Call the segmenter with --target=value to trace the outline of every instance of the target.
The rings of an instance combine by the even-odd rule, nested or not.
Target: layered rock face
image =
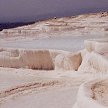
[[[68,51],[54,50],[42,49],[36,50],[38,49],[28,49],[27,45],[27,49],[18,49],[0,48],[0,83],[1,81],[0,87],[0,108],[5,108],[1,104],[7,104],[7,108],[11,107],[10,103],[12,103],[12,108],[17,104],[23,103],[26,101],[28,105],[30,101],[34,100],[33,107],[33,108],[37,107],[37,99],[43,105],[41,100],[35,98],[37,94],[33,95],[29,94],[29,92],[37,92],[37,88],[38,90],[45,88],[46,92],[47,87],[51,89],[54,85],[58,90],[57,86],[66,88],[66,92],[62,92],[60,102],[54,100],[60,96],[59,92],[56,97],[52,99],[52,95],[50,93],[51,98],[46,102],[46,96],[41,95],[43,100],[45,97],[45,103],[44,104],[52,102],[58,103],[62,104],[61,100],[66,96],[67,96],[66,100],[72,101],[69,103],[68,102],[63,104],[65,108],[69,108],[70,107],[65,107],[66,103],[72,107],[70,103],[74,103],[76,98],[74,91],[76,92],[81,84],[82,84],[79,90],[76,102],[73,108],[104,108],[108,107],[108,78],[102,79],[103,76],[107,76],[108,68],[108,38],[104,39],[89,39],[94,37],[97,38],[102,38],[108,35],[108,15],[107,11],[102,13],[98,13],[81,15],[72,17],[57,18],[39,22],[28,25],[10,29],[4,29],[0,31],[0,45],[5,43],[4,47],[11,47],[16,44],[12,44],[12,46],[8,46],[9,41],[20,44],[20,39],[24,46],[26,42],[28,43],[28,39],[32,40],[34,39],[47,38],[65,36],[78,36],[71,40],[70,41],[74,44],[69,45],[70,52]],[[90,40],[85,40],[84,45],[85,43],[85,49],[74,53],[73,54],[72,49],[77,48],[81,49],[83,47],[79,47],[79,46],[83,44],[78,42],[83,38],[84,41],[85,38]],[[23,94],[31,96],[30,100],[26,97],[23,101]],[[12,97],[13,100],[8,104],[4,102]],[[20,98],[21,96],[20,101],[16,101],[18,94]],[[55,95],[56,90],[52,89],[55,91],[51,93]],[[93,80],[87,81],[92,78]],[[26,41],[22,41],[24,38]],[[65,44],[64,40],[62,44]],[[39,43],[32,44],[35,45]],[[98,79],[93,79],[98,77]],[[69,91],[67,89],[69,86]],[[68,94],[65,93],[71,92]],[[15,104],[12,102],[15,101]],[[14,96],[11,95],[15,94]],[[65,49],[65,47],[62,48]]]
[[[70,17],[59,18],[46,20],[46,21],[37,22],[32,24],[29,24],[25,26],[9,29],[4,29],[0,32],[0,36],[2,36],[2,39],[9,39],[14,40],[19,39],[19,36],[22,39],[28,39],[26,38],[35,39],[46,38],[53,37],[57,36],[55,37],[65,36],[64,33],[67,32],[71,32],[71,36],[80,36],[97,35],[101,35],[103,36],[108,34],[108,20],[107,22],[108,17],[108,13],[107,12],[97,13],[91,14],[81,15]],[[54,34],[55,32],[56,34],[56,35]],[[63,35],[60,35],[61,34]]]
[[[82,60],[81,53],[77,53],[75,54],[68,52],[64,51],[46,50],[34,50],[18,49],[0,49],[0,66],[2,67],[19,68],[26,68],[33,69],[48,70],[52,70],[56,69],[56,70],[60,69],[67,70],[77,70],[80,65]]]
[[[83,58],[82,64],[81,65],[78,70],[80,71],[84,71],[88,72],[86,71],[95,72],[93,71],[98,72],[108,72],[108,55],[107,57],[108,53],[108,44],[107,39],[99,39],[95,40],[95,39],[93,40],[86,40],[85,43],[85,47],[87,51],[84,57]]]
[[[108,52],[108,46],[107,48],[108,44],[108,38],[104,39],[100,39],[94,40],[96,39],[92,40],[94,39],[89,40],[85,40],[84,45],[85,43],[85,48],[90,52],[92,52],[93,51],[98,53],[102,55],[106,55]]]

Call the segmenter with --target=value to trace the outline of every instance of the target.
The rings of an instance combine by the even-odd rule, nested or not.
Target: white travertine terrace
[[[107,39],[101,39],[94,40],[96,39],[92,40],[86,40],[85,43],[85,49],[74,53],[66,51],[56,50],[48,50],[42,49],[38,50],[34,49],[14,49],[4,48],[0,48],[0,67],[9,68],[17,68],[30,69],[47,70],[52,70],[58,75],[54,75],[57,77],[59,75],[55,72],[62,71],[60,72],[65,72],[69,71],[71,73],[73,70],[75,74],[76,73],[79,72],[86,73],[107,73],[108,71],[108,44]],[[86,83],[82,84],[79,90],[76,103],[73,108],[106,108],[107,104],[108,106],[107,100],[108,100],[106,96],[108,96],[108,94],[107,79],[103,80],[101,79],[97,79],[99,80],[93,80]],[[14,94],[18,92],[30,89],[39,86],[39,87],[48,85],[49,86],[53,84],[55,84],[55,82],[51,81],[53,82],[48,82],[48,84],[44,84],[43,82],[43,85],[40,82],[37,86],[37,83],[31,83],[26,85],[22,85],[12,89],[7,90],[5,94],[5,91],[0,92],[1,93],[0,97],[5,97],[11,94]],[[86,76],[82,76],[85,78],[86,81],[88,77]]]
[[[106,91],[105,91],[105,89],[105,87],[106,89],[107,87],[108,88],[107,84],[108,84],[108,83],[105,83],[104,83],[103,87],[104,85],[104,88],[101,87],[102,85],[103,82],[105,82],[106,81],[101,79],[99,80],[100,79],[96,80],[98,79],[94,80],[93,80],[85,83],[81,85],[77,96],[77,101],[74,106],[73,108],[107,108],[107,106],[105,106],[98,102],[99,95],[101,99],[102,98],[102,94],[104,94],[104,92],[106,92],[107,91],[107,93],[108,93],[107,89],[106,90]],[[95,90],[97,93],[97,94],[94,92]],[[101,86],[99,87],[97,86]]]
[[[96,39],[92,40],[93,39],[89,40],[85,40],[85,47],[87,51],[86,52],[86,53],[83,58],[82,63],[78,70],[81,71],[86,71],[95,72],[93,71],[98,72],[108,72],[108,39],[98,39],[94,40]],[[87,52],[88,50],[88,54]]]
[[[64,54],[60,54],[56,57],[55,62],[55,69],[57,70],[61,70],[61,69],[66,71],[67,70],[76,70],[77,71],[82,61],[81,52],[77,52],[79,53],[72,53]]]
[[[77,100],[76,103],[73,108],[107,108],[108,106],[108,77],[106,78],[100,78],[93,80],[87,82],[81,85],[77,96]],[[90,52],[86,54],[85,55],[83,58],[82,63],[78,70],[78,71],[91,72],[97,72],[99,75],[99,71],[101,73],[107,73],[108,71],[108,39],[103,39],[99,40],[101,39],[95,40],[96,39],[92,40],[87,40],[85,41],[85,45],[86,49]]]
[[[60,51],[55,51],[51,50],[53,51],[45,50],[34,50],[18,49],[6,49],[2,48],[1,50],[0,48],[0,66],[3,67],[19,68],[24,68],[39,69],[43,69],[47,70],[54,69],[54,62],[53,60],[57,54],[58,56],[58,54],[62,52]]]
[[[108,58],[101,55],[97,53],[93,52],[92,53],[86,54],[82,61],[82,63],[79,68],[78,71],[91,72],[108,72]]]
[[[92,40],[94,39],[89,40],[85,40],[84,45],[85,43],[85,48],[90,52],[94,51],[102,55],[106,55],[104,54],[108,53],[108,38],[104,39],[98,39],[94,40],[96,39]]]
[[[64,51],[50,50],[35,50],[19,49],[2,49],[4,48],[0,49],[0,65],[1,67],[16,68],[24,68],[35,69],[48,70],[52,70],[57,69],[55,70],[61,69],[66,70],[64,69],[69,70],[78,70],[78,68],[80,65],[82,61],[81,53],[72,53]]]
[[[108,33],[108,12],[98,13],[81,15],[72,17],[67,17],[54,19],[50,19],[45,21],[39,22],[29,25],[14,28],[10,29],[3,29],[0,33],[0,47],[1,45],[0,52],[0,108],[25,108],[25,104],[27,108],[43,108],[41,107],[48,108],[72,108],[74,103],[76,102],[74,108],[104,108],[108,107],[108,63],[108,37],[107,39]],[[46,41],[51,43],[53,41],[52,37],[60,37],[55,39],[54,40],[59,41],[59,38],[62,37],[63,41],[58,43],[52,43],[54,44],[53,48],[56,49],[71,50],[69,51],[53,50],[48,50],[51,48],[45,46],[44,41],[40,40],[40,38],[51,38]],[[39,43],[34,39],[38,39],[43,43],[36,47]],[[85,46],[85,49],[81,50],[83,48],[83,43],[82,43],[84,39],[88,39],[84,42]],[[81,84],[78,94],[77,99],[76,98],[77,90]],[[64,39],[68,39],[71,44],[67,45],[68,41]],[[51,89],[52,94],[47,92],[51,91],[47,89]],[[60,44],[63,44],[63,48],[61,48]],[[27,49],[29,48],[38,48],[38,49]],[[43,89],[41,94],[39,89]],[[89,39],[90,38],[99,38],[97,39]],[[22,43],[21,47],[19,42]],[[106,75],[107,78],[103,79]],[[3,48],[5,47],[11,47],[9,48]],[[64,48],[68,46],[70,48]],[[97,78],[99,80],[93,80]],[[44,88],[46,92],[43,92]],[[76,50],[77,52],[72,53]],[[54,90],[57,88],[58,91]],[[44,48],[40,50],[39,48]],[[62,86],[64,88],[61,90]],[[23,48],[25,49],[18,49]]]
[[[18,40],[23,39],[27,40],[27,38],[30,39],[50,38],[51,37],[59,37],[66,36],[65,32],[67,32],[67,35],[74,36],[86,36],[99,35],[103,36],[108,34],[108,20],[107,22],[108,17],[108,13],[106,12],[95,13],[82,15],[80,15],[71,17],[67,17],[54,19],[50,19],[45,21],[41,21],[30,25],[23,26],[10,29],[4,29],[0,32],[0,36],[1,34],[3,41],[4,39],[9,40]],[[56,35],[54,34],[57,33]]]

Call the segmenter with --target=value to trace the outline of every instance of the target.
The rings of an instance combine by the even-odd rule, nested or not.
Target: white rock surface
[[[81,85],[79,90],[78,92],[77,99],[76,103],[73,108],[107,108],[108,103],[107,105],[108,97],[107,99],[108,93],[108,85],[107,87],[108,82],[108,78],[106,79],[96,79],[85,83]]]
[[[106,72],[107,74],[108,70],[108,58],[101,55],[97,53],[91,52],[93,53],[86,54],[82,61],[82,63],[79,68],[78,71],[91,72]]]
[[[93,39],[85,41],[85,45],[86,49],[82,50],[82,42],[85,39],[89,39],[90,37],[103,38],[105,35],[107,38],[108,30],[107,28],[108,24],[108,13],[99,13],[97,14],[91,14],[81,15],[69,18],[53,19],[36,23],[32,25],[24,26],[12,29],[4,30],[0,32],[1,39],[0,42],[0,46],[11,47],[17,47],[16,49],[0,48],[0,83],[0,108],[7,108],[12,107],[10,108],[18,107],[22,108],[26,106],[29,108],[36,108],[34,107],[42,108],[43,104],[44,104],[44,108],[48,108],[49,105],[52,108],[71,108],[75,101],[76,101],[74,108],[103,108],[108,105],[107,92],[107,81],[105,78],[105,83],[100,83],[96,86],[97,81],[88,82],[83,84],[80,88],[78,93],[77,102],[76,99],[76,91],[81,84],[89,79],[93,79],[99,77],[107,76],[108,70],[108,39],[104,39],[100,40]],[[62,48],[64,50],[66,47],[68,42],[72,43],[69,47],[70,52],[66,51],[55,50],[49,50],[45,47],[43,47],[47,49],[35,49],[38,47],[33,47],[37,44],[44,46],[42,39],[37,43],[37,41],[32,39],[48,38],[51,37],[60,37],[63,36],[79,36],[76,40],[72,38],[66,41],[64,37],[62,42],[64,45]],[[61,43],[54,40],[54,46],[58,47]],[[22,43],[19,42],[22,42],[23,49],[19,49],[18,45]],[[63,91],[59,92],[59,90],[55,91],[55,88],[60,90],[63,86]],[[33,50],[27,47],[32,44],[32,45]],[[30,44],[28,45],[28,39],[32,40]],[[74,53],[72,52],[77,50],[81,50],[81,51]],[[47,92],[50,88],[52,93]],[[52,40],[49,45],[50,46],[54,38],[51,38]],[[46,42],[51,41],[50,40],[44,41]],[[32,70],[34,69],[41,69],[39,70]],[[98,82],[101,82],[100,78]],[[92,90],[91,87],[95,87]],[[42,40],[42,45],[40,42]],[[70,99],[72,102],[71,104]],[[105,92],[102,91],[105,90]]]
[[[68,54],[62,54],[58,55],[55,59],[55,69],[58,70],[66,70],[64,71],[69,70],[73,70],[77,71],[82,61],[81,53],[70,53]]]

